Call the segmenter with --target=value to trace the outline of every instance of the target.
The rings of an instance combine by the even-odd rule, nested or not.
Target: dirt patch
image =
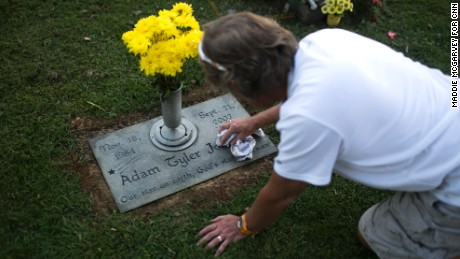
[[[135,113],[127,115],[123,115],[111,120],[102,120],[91,118],[74,118],[71,122],[71,130],[77,140],[78,145],[81,152],[73,157],[74,170],[80,177],[81,188],[92,198],[94,209],[97,213],[109,213],[117,209],[116,204],[89,145],[89,140],[97,136],[104,135],[129,126],[160,116],[161,113],[159,108],[156,108],[144,114],[140,113]],[[143,217],[147,217],[166,207],[186,205],[192,209],[200,208],[211,204],[215,201],[226,201],[232,199],[237,191],[251,185],[256,181],[261,178],[263,172],[270,172],[272,167],[271,158],[267,157],[233,170],[227,173],[181,191],[128,212]],[[226,93],[217,89],[203,86],[199,86],[199,91],[191,91],[183,95],[183,106],[186,107],[203,102]]]

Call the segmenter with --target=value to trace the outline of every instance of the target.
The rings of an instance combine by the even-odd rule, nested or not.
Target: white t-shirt
[[[295,58],[295,65],[289,75],[288,98],[281,106],[280,119],[276,126],[281,138],[274,168],[277,173],[285,178],[304,181],[314,185],[327,185],[331,180],[332,171],[357,182],[378,188],[401,191],[432,191],[440,200],[460,207],[460,113],[458,108],[451,108],[450,78],[438,70],[429,68],[404,56],[383,44],[353,33],[338,29],[325,29],[309,35],[300,42]]]

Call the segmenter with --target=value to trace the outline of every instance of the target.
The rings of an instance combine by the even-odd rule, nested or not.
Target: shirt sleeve
[[[331,129],[311,119],[301,115],[295,114],[282,119],[277,123],[276,127],[280,134],[280,143],[278,146],[278,154],[275,160],[274,170],[281,176],[293,180],[297,180],[307,182],[313,185],[326,185],[330,183],[333,169],[336,160],[338,156],[341,144],[341,139],[340,135]]]

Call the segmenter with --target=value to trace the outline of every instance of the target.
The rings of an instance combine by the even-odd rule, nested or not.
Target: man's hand
[[[222,143],[226,143],[227,139],[234,133],[239,133],[230,144],[235,144],[237,140],[240,140],[254,133],[258,128],[262,128],[269,125],[277,122],[279,118],[279,113],[281,105],[282,104],[278,104],[253,116],[248,118],[238,119],[233,119],[223,123],[219,128],[219,132],[226,129],[228,130],[222,138],[221,141]]]
[[[218,256],[223,253],[228,246],[232,243],[244,239],[247,235],[241,234],[237,226],[238,216],[233,215],[229,215],[225,215],[219,216],[213,219],[211,224],[201,230],[198,234],[201,238],[198,242],[199,246],[200,245],[206,244],[205,250],[214,248],[217,245],[219,245],[215,255]]]
[[[230,144],[235,144],[238,139],[241,140],[254,133],[257,129],[256,125],[252,122],[252,117],[248,117],[250,118],[246,118],[234,119],[224,122],[220,127],[218,131],[220,132],[224,130],[228,130],[227,131],[221,140],[221,143],[226,143],[227,139],[234,133],[238,133],[236,137],[234,138]]]

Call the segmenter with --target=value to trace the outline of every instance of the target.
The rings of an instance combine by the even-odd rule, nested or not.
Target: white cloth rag
[[[248,136],[242,140],[238,139],[234,145],[230,145],[230,143],[239,133],[234,133],[229,137],[225,143],[222,143],[222,138],[228,130],[223,130],[217,134],[217,136],[215,144],[218,146],[230,146],[230,150],[232,154],[236,159],[236,161],[243,161],[247,159],[252,159],[253,156],[252,151],[256,144],[255,138],[251,136]],[[265,136],[263,129],[259,128],[252,134],[261,137]]]

